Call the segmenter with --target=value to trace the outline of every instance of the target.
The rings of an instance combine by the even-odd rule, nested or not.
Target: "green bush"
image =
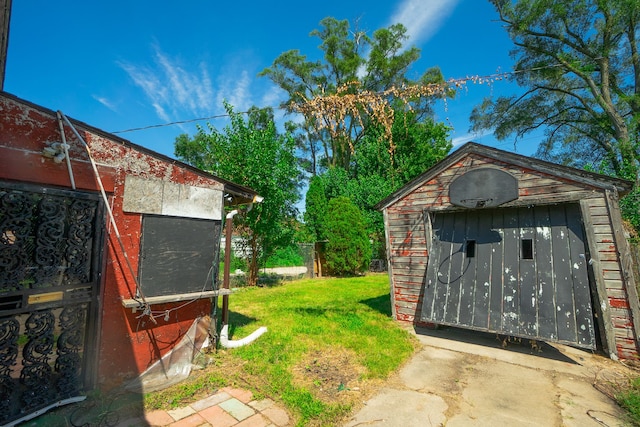
[[[305,264],[304,259],[300,253],[297,245],[292,245],[287,247],[276,250],[273,255],[268,258],[265,263],[265,267],[269,268],[280,267],[289,267],[302,266]]]
[[[640,186],[636,186],[632,191],[620,200],[620,206],[623,218],[625,218],[633,227],[637,234],[640,234]]]
[[[366,231],[365,220],[360,210],[346,197],[336,197],[331,200],[328,205],[326,217],[324,222],[327,241],[326,248],[326,259],[327,267],[330,273],[337,276],[351,276],[368,269],[372,253],[371,245]]]
[[[230,273],[233,274],[237,270],[241,270],[246,273],[248,269],[248,264],[246,259],[239,257],[235,255],[234,251],[231,251],[230,268]],[[224,271],[224,261],[225,257],[224,250],[221,250],[220,254],[219,273],[221,278]]]

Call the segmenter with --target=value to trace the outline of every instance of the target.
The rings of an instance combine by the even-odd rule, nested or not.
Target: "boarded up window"
[[[143,221],[139,268],[139,282],[145,296],[158,296],[200,292],[204,290],[212,290],[212,278],[217,277],[222,221],[151,215],[143,215]]]

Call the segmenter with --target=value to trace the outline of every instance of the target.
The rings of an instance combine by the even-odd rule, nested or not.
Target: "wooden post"
[[[3,90],[5,77],[7,53],[8,48],[9,30],[10,24],[11,6],[12,0],[0,0],[0,90]]]
[[[223,283],[223,289],[230,290],[230,268],[232,245],[231,246],[232,234],[233,217],[237,211],[232,211],[226,216],[225,233],[225,255],[224,260]],[[225,294],[222,299],[222,325],[228,325],[228,314],[229,296]]]

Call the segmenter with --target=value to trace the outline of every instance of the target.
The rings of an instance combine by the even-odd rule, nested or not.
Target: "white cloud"
[[[106,98],[95,95],[92,95],[92,99],[93,98],[107,108],[117,113],[118,112],[116,106]]]
[[[390,20],[390,24],[401,23],[407,28],[407,34],[410,40],[406,45],[423,43],[427,41],[439,28],[453,10],[459,0],[404,0],[399,6],[395,13]]]
[[[123,61],[117,63],[129,76],[135,85],[141,89],[150,102],[158,117],[167,122],[174,120],[193,118],[198,116],[211,114],[215,100],[213,87],[205,64],[201,63],[196,71],[191,71],[182,66],[177,60],[168,56],[158,46],[154,46],[155,54],[153,62],[150,66],[143,66]]]
[[[165,109],[158,103],[153,101],[152,106],[153,106],[156,113],[162,120],[166,122],[170,122],[171,120],[170,116],[166,113]]]
[[[261,105],[274,107],[275,110],[280,110],[276,108],[284,101],[288,99],[288,94],[283,89],[276,85],[269,82],[266,85],[266,89],[261,98]],[[274,112],[277,114],[277,111]]]
[[[230,103],[235,112],[243,112],[255,105],[259,107],[273,107],[276,121],[280,125],[286,120],[295,119],[295,115],[284,117],[284,111],[276,107],[287,98],[286,92],[266,79],[254,79],[256,63],[251,52],[237,52],[225,62],[216,65],[215,72],[210,63],[201,62],[193,69],[162,51],[160,47],[153,45],[154,54],[148,64],[136,64],[126,61],[120,61],[117,65],[125,71],[135,86],[143,92],[143,103],[149,106],[162,123],[171,123],[176,121],[196,119],[226,114],[222,105],[224,100]],[[228,123],[226,118],[214,118],[205,120],[221,128]],[[179,125],[183,132],[189,133],[194,131],[185,125]]]
[[[456,147],[468,142],[483,138],[485,136],[492,135],[494,131],[490,130],[485,130],[487,131],[473,133],[469,133],[459,136],[452,138],[453,147]]]
[[[452,139],[452,143],[453,147],[456,147],[472,140],[474,135],[470,134],[466,134],[461,136]]]
[[[231,104],[236,112],[245,111],[253,105],[249,88],[251,84],[251,79],[247,70],[243,70],[232,75],[228,74],[221,78],[221,88],[218,97],[220,101],[220,105],[222,105],[222,100],[225,99]]]

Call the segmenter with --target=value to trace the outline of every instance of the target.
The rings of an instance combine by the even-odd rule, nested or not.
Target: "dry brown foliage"
[[[380,92],[361,89],[360,82],[349,82],[338,87],[335,93],[325,94],[308,99],[303,94],[299,94],[305,101],[292,104],[292,109],[304,115],[306,119],[311,121],[317,130],[327,130],[332,140],[339,140],[348,141],[349,147],[353,154],[354,148],[347,121],[349,118],[363,128],[365,117],[383,126],[384,131],[383,136],[390,144],[389,152],[392,157],[395,147],[392,136],[392,128],[394,121],[394,112],[390,102],[394,99],[402,101],[408,110],[411,110],[411,102],[423,98],[444,98],[465,87],[470,82],[477,84],[491,84],[507,77],[507,72],[483,77],[476,76],[459,79],[452,79],[442,83],[395,86]]]

